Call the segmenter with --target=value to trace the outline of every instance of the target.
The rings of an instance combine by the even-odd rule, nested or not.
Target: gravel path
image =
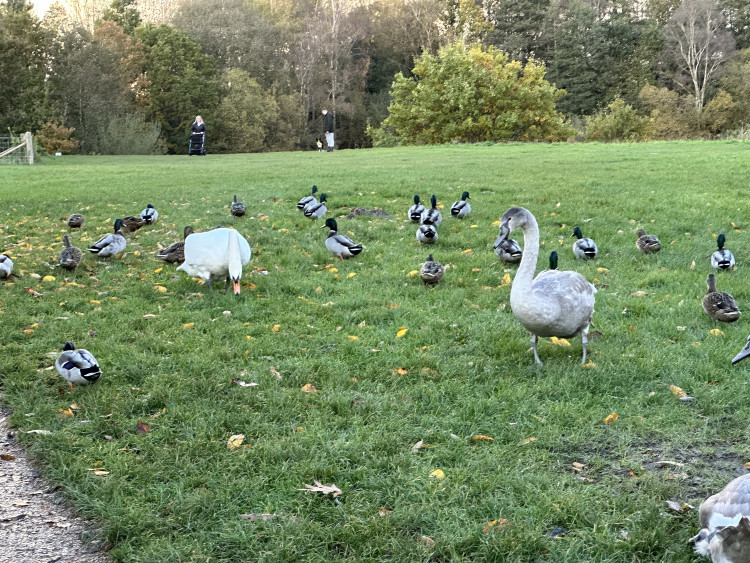
[[[61,500],[40,477],[28,460],[23,449],[13,438],[14,434],[8,426],[8,411],[0,408],[0,563],[108,563],[111,559],[101,552],[95,552],[96,546],[84,544],[79,537],[87,530],[86,523],[64,506]]]

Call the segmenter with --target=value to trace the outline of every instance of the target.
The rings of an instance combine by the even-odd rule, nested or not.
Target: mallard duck
[[[134,233],[138,230],[145,224],[144,220],[140,217],[131,216],[127,216],[122,218],[122,229],[121,229],[124,234],[129,234]]]
[[[654,235],[648,235],[644,229],[638,229],[638,238],[636,241],[636,247],[645,254],[657,253],[660,250],[661,246],[659,239]]]
[[[55,366],[57,370],[69,384],[72,392],[74,383],[82,383],[80,384],[92,383],[98,380],[102,373],[100,367],[92,354],[87,349],[76,349],[72,342],[66,342],[60,355],[55,362]]]
[[[84,216],[80,214],[73,214],[68,217],[68,226],[71,228],[81,228],[84,223]]]
[[[502,224],[500,227],[500,232],[494,246],[494,251],[500,260],[507,264],[520,262],[523,254],[520,246],[516,240],[509,238],[509,233],[505,232]]]
[[[176,242],[160,251],[156,257],[169,263],[182,263],[185,259],[184,249],[185,239],[194,232],[193,226],[186,226],[184,229],[184,233],[183,240]]]
[[[0,279],[7,279],[11,276],[13,267],[13,262],[11,258],[6,254],[0,254]]]
[[[325,244],[329,251],[342,260],[359,254],[363,249],[363,245],[354,243],[351,239],[343,235],[337,233],[337,222],[332,218],[328,218],[322,228],[328,227],[330,229]],[[324,194],[321,194],[322,201]]]
[[[594,241],[590,238],[583,237],[580,227],[576,226],[574,229],[573,234],[577,239],[573,245],[573,252],[577,259],[593,259],[597,257],[598,249]]]
[[[422,266],[420,272],[420,276],[425,285],[435,285],[440,282],[444,274],[444,268],[442,264],[434,260],[432,254],[429,254],[426,262]]]
[[[218,228],[210,231],[190,234],[184,241],[184,263],[176,269],[184,271],[189,275],[203,279],[212,290],[212,279],[221,279],[226,278],[226,290],[232,282],[236,296],[240,293],[240,282],[243,267],[251,259],[251,250],[247,240],[234,229],[224,228]]]
[[[125,249],[127,242],[121,230],[123,225],[123,220],[119,218],[115,220],[113,233],[104,236],[90,246],[87,250],[102,257],[113,256],[121,252]]]
[[[315,194],[318,190],[317,186],[313,184],[311,195],[306,196],[301,199],[297,204],[297,208],[302,211],[309,205],[313,203],[317,203],[317,198],[316,200]]]
[[[438,228],[442,221],[442,217],[441,213],[437,208],[437,203],[436,196],[433,194],[430,199],[431,203],[431,208],[424,211],[421,218],[421,224],[432,225]]]
[[[243,202],[239,202],[235,194],[233,198],[233,203],[231,204],[230,211],[233,216],[240,217],[244,216],[246,212],[246,207]]]
[[[730,269],[734,267],[735,263],[735,259],[731,251],[724,249],[725,239],[725,235],[722,233],[717,236],[717,243],[718,249],[712,253],[710,261],[712,267],[716,269]]]
[[[426,210],[425,206],[420,202],[420,196],[417,194],[415,194],[413,199],[414,203],[408,210],[408,216],[412,222],[420,222],[422,215]]]
[[[312,203],[304,209],[304,215],[311,219],[317,219],[325,215],[327,211],[327,208],[325,203],[327,198],[326,194],[322,193],[320,196],[320,200],[316,203]]]
[[[558,268],[558,254],[555,250],[550,253],[549,260],[549,270],[557,270]]]
[[[707,279],[707,291],[702,301],[703,309],[712,319],[723,322],[734,322],[738,320],[741,314],[737,304],[731,294],[724,292],[720,292],[716,290],[716,280],[715,276],[712,272]]]
[[[532,334],[532,345],[536,364],[542,365],[537,352],[538,337],[556,337],[569,338],[580,334],[582,339],[583,355],[581,365],[586,363],[588,335],[594,311],[596,288],[580,274],[572,271],[544,270],[534,277],[539,251],[539,231],[537,222],[532,213],[522,207],[514,207],[505,212],[501,220],[500,238],[506,237],[516,228],[522,228],[524,236],[524,252],[516,275],[511,287],[510,302],[512,311],[517,320]]]
[[[142,221],[143,219],[143,224],[148,225],[152,225],[157,221],[159,214],[157,210],[149,203],[146,208],[142,211],[141,216]]]
[[[424,224],[420,225],[416,232],[416,238],[420,245],[423,244],[434,244],[438,239],[438,234],[437,229],[432,225]]]
[[[469,214],[471,210],[471,205],[465,200],[471,199],[468,191],[464,191],[461,197],[461,200],[453,203],[451,207],[451,216],[458,218],[464,218]]]
[[[696,553],[709,558],[716,563],[747,563],[750,559],[750,474],[745,474],[730,481],[722,491],[710,497],[701,504],[699,510],[699,520],[701,528],[698,534],[691,539]]]
[[[64,247],[60,254],[59,263],[62,268],[69,270],[75,270],[81,261],[82,256],[82,252],[77,246],[72,246],[68,235],[67,234],[63,236],[63,241]]]

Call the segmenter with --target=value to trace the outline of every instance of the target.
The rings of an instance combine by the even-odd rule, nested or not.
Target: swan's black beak
[[[500,224],[500,230],[499,235],[494,244],[494,249],[497,249],[504,241],[508,239],[510,232],[507,223]]]
[[[750,337],[749,335],[747,344],[744,347],[732,360],[732,365],[734,365],[741,361],[750,355]]]

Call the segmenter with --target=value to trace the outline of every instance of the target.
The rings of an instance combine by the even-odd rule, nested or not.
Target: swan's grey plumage
[[[584,237],[580,228],[581,227],[575,226],[573,234],[577,239],[573,245],[573,251],[576,258],[583,259],[592,259],[596,258],[598,251],[597,244],[590,238]]]
[[[188,275],[202,279],[212,289],[212,279],[226,279],[226,287],[233,283],[235,294],[239,294],[243,266],[248,263],[251,257],[251,248],[247,241],[235,229],[223,228],[218,228],[210,231],[190,234],[185,240],[184,251],[185,261],[176,270],[185,271]]]
[[[594,311],[596,288],[580,274],[572,271],[544,270],[534,277],[539,251],[539,231],[537,222],[532,213],[522,207],[514,207],[505,212],[501,220],[500,236],[495,245],[497,247],[501,237],[506,237],[516,228],[522,228],[524,236],[524,249],[523,256],[511,288],[510,301],[514,316],[532,335],[532,345],[536,364],[541,364],[537,350],[538,338],[551,336],[569,338],[581,334],[583,353],[581,365],[585,364],[587,354],[588,334]]]
[[[435,285],[439,283],[443,277],[444,273],[444,266],[439,262],[435,261],[432,254],[429,254],[426,263],[425,261],[420,270],[420,277],[425,285]]]
[[[427,224],[423,224],[418,227],[416,233],[416,237],[419,244],[434,244],[438,239],[438,233],[436,228],[432,225]]]
[[[735,265],[735,258],[732,252],[724,248],[725,242],[725,235],[722,233],[717,236],[717,250],[712,253],[710,261],[712,267],[716,269],[732,269]]]
[[[71,245],[69,237],[67,234],[63,236],[63,241],[64,247],[60,254],[59,263],[62,268],[69,270],[75,270],[79,264],[82,258],[82,252],[78,247]]]
[[[76,349],[72,342],[66,342],[60,355],[55,362],[56,369],[69,384],[72,392],[74,383],[92,383],[98,380],[102,373],[99,364],[91,353],[85,349]]]
[[[702,305],[704,310],[712,319],[723,322],[733,322],[738,320],[741,314],[740,310],[735,300],[732,295],[726,292],[716,290],[716,276],[712,273],[707,276],[707,291],[702,301]]]
[[[337,222],[332,218],[328,218],[322,228],[329,228],[329,232],[326,239],[326,246],[330,252],[342,260],[357,255],[362,252],[363,248],[361,244],[354,243],[354,241],[347,237],[338,233],[337,228]]]
[[[465,200],[471,199],[468,191],[464,191],[461,196],[461,200],[453,203],[450,210],[453,217],[460,218],[464,218],[469,214],[471,210],[471,205]]]
[[[123,220],[118,218],[114,224],[114,232],[101,238],[89,247],[88,251],[103,257],[113,256],[121,252],[125,249],[127,242],[121,231],[123,224]]]
[[[695,552],[711,559],[715,563],[747,563],[750,559],[750,474],[745,474],[730,481],[722,491],[710,497],[700,505],[699,512],[700,532],[692,538]]]
[[[422,215],[426,210],[425,206],[420,202],[420,196],[417,194],[415,194],[413,199],[414,203],[409,209],[408,214],[409,217],[412,222],[420,222]]]

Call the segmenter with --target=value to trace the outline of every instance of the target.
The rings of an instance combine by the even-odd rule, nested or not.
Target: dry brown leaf
[[[240,447],[244,440],[245,436],[246,435],[242,434],[231,435],[227,443],[228,450],[234,450]]]
[[[404,368],[400,367],[394,370],[393,369],[393,373],[397,375],[405,375],[409,373],[409,371]]]
[[[136,429],[138,434],[145,435],[151,432],[151,428],[150,425],[144,422],[139,420],[137,423]]]
[[[16,456],[15,456],[11,454],[0,454],[0,459],[4,461],[12,461],[16,459]]]
[[[305,485],[305,489],[297,489],[297,490],[309,492],[319,492],[325,494],[332,494],[333,498],[335,498],[343,493],[335,484],[328,485],[324,485],[317,480],[313,480],[314,485]]]
[[[613,424],[619,417],[620,416],[616,413],[611,413],[611,414],[604,418],[603,421],[604,424]]]
[[[503,518],[499,518],[488,523],[483,529],[483,533],[487,533],[491,531],[499,530],[510,525],[512,523],[507,519]]]
[[[536,437],[531,436],[524,439],[518,444],[521,445],[526,445],[535,441],[536,441]]]
[[[74,412],[70,409],[58,409],[58,412],[64,416],[69,418],[73,418],[74,416]]]
[[[276,366],[270,366],[270,371],[273,376],[278,380],[280,381],[282,378],[281,374],[280,373],[275,367]]]
[[[434,547],[435,545],[435,541],[431,538],[427,536],[423,535],[416,540],[420,543],[428,547]]]
[[[392,509],[390,509],[386,507],[381,507],[378,511],[379,516],[384,517],[388,516],[393,512]]]
[[[584,468],[585,470],[585,465],[579,462],[574,462],[573,461],[572,466],[575,471],[582,471]]]
[[[494,441],[494,438],[486,435],[479,434],[474,436],[473,436],[472,440],[477,441]]]
[[[317,389],[310,383],[308,383],[303,386],[302,385],[301,391],[309,393],[313,393],[317,392]]]
[[[687,395],[683,389],[675,385],[669,385],[669,389],[673,395],[674,395],[679,398],[683,398],[688,396]]]

